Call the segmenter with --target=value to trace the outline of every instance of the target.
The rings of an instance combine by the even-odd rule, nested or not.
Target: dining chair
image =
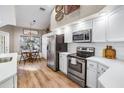
[[[28,55],[27,52],[21,51],[21,55],[19,63],[19,65],[21,61],[24,61],[24,65],[28,59]]]

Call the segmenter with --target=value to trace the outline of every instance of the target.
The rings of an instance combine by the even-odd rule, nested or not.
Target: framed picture
[[[64,14],[67,15],[71,13],[80,8],[80,5],[64,5]]]
[[[23,34],[24,32],[24,35],[38,35],[38,31],[30,30],[24,30]]]

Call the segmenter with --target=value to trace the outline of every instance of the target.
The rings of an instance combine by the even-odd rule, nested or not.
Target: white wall
[[[11,53],[15,52],[19,53],[20,51],[20,35],[23,35],[23,32],[24,28],[11,26],[6,26],[2,28],[0,28],[1,31],[9,32],[9,36],[10,36],[9,40],[10,44],[9,43],[10,48],[9,46],[10,50]],[[40,33],[37,35],[40,36],[46,32],[41,30],[40,30],[36,30]],[[35,30],[36,29],[33,29],[31,30]]]
[[[118,59],[124,60],[124,51],[123,53],[124,49],[124,42],[116,43],[118,42],[114,43],[115,42],[111,43],[69,43],[68,46],[68,52],[75,53],[76,51],[76,47],[80,46],[85,47],[95,47],[95,55],[98,56],[102,56],[102,51],[105,47],[106,49],[106,45],[112,45],[115,50],[116,48],[116,54]]]

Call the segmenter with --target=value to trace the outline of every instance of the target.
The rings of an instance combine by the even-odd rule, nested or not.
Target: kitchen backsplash
[[[111,45],[115,50],[116,48],[116,55],[117,59],[124,60],[124,42],[119,43],[115,42],[116,43],[113,42],[111,43],[69,43],[68,46],[68,52],[75,53],[76,51],[76,47],[80,46],[87,47],[95,47],[95,55],[98,56],[102,56],[102,52],[105,47],[106,49],[106,45]]]

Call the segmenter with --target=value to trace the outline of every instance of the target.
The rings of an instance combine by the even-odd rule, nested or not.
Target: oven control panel
[[[77,51],[81,51],[88,52],[95,52],[95,48],[91,47],[77,47]]]

